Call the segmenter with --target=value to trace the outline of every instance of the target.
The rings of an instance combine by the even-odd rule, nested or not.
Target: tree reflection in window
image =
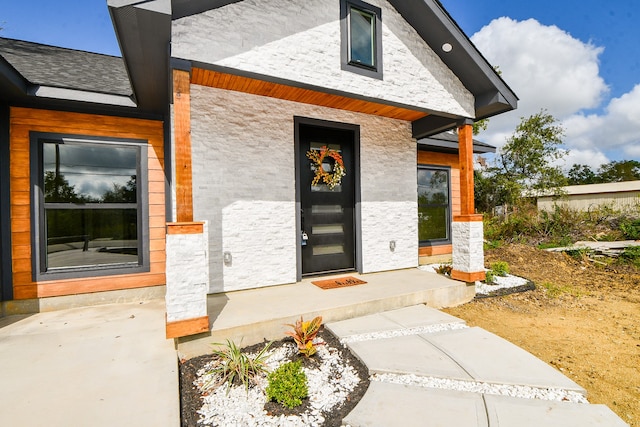
[[[42,144],[43,160],[43,188],[45,232],[46,232],[43,271],[54,269],[139,264],[139,230],[137,182],[140,149],[136,146],[109,144],[48,141]]]
[[[418,195],[419,239],[421,243],[427,243],[441,241],[448,241],[450,238],[450,208],[449,169],[419,167],[418,172]]]

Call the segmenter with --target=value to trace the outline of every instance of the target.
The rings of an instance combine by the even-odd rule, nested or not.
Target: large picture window
[[[450,172],[449,168],[427,167],[420,166],[418,169],[418,216],[419,220],[418,227],[420,244],[423,246],[448,243],[450,242],[451,207],[450,184]]]
[[[342,69],[375,78],[382,79],[382,60],[381,9],[358,0],[341,0],[342,61]]]
[[[123,269],[145,269],[147,246],[146,195],[140,190],[146,188],[146,144],[132,141],[99,140],[39,135],[32,141],[40,159],[37,175],[39,192],[35,195],[37,210],[36,215],[39,232],[36,236],[38,250],[38,273],[45,276],[66,277],[121,273]]]

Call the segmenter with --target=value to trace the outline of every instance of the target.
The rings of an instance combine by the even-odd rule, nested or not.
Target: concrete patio
[[[337,321],[424,303],[430,307],[439,308],[458,305],[470,301],[475,294],[474,286],[414,268],[402,270],[367,274],[350,273],[341,275],[305,278],[302,283],[208,295],[208,310],[211,332],[179,339],[178,351],[181,357],[189,358],[210,352],[212,343],[221,342],[230,339],[245,346],[268,340],[281,339],[288,328],[286,324],[292,323],[301,316],[307,319],[321,314],[325,323]],[[368,283],[360,285],[326,290],[314,286],[311,281],[351,275]]]

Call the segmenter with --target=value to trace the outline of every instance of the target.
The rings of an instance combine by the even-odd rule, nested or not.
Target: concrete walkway
[[[101,426],[136,427],[144,426],[175,427],[180,425],[177,357],[172,340],[166,340],[164,334],[164,300],[155,300],[142,303],[114,304],[41,313],[29,316],[12,316],[0,319],[0,426],[41,427]]]
[[[345,418],[344,423],[352,427],[369,426],[417,426],[514,427],[541,426],[554,427],[623,426],[627,425],[605,405],[592,405],[585,402],[586,391],[561,373],[520,348],[480,328],[466,326],[463,321],[423,305],[420,305],[324,325],[341,339],[365,364],[373,376],[369,389],[354,410]]]

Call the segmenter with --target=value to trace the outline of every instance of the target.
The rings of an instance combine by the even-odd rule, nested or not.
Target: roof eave
[[[134,93],[134,100],[141,110],[162,115],[166,111],[169,99],[169,54],[171,35],[171,0],[108,0],[108,5],[114,27],[125,65]]]
[[[516,109],[518,100],[516,95],[474,45],[440,3],[436,0],[390,0],[391,4],[418,33],[440,58],[454,73],[475,98],[475,120],[483,119]],[[448,117],[442,115],[438,119],[430,118],[419,119],[418,123],[414,122],[414,137],[419,138],[430,136],[456,127],[457,123],[462,117]],[[446,43],[452,46],[452,51],[446,52],[441,47]]]

